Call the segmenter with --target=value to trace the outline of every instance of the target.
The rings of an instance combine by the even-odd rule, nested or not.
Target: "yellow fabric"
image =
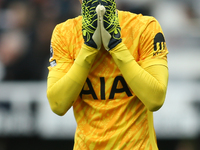
[[[66,73],[55,70],[56,66],[54,69],[50,69],[48,76],[47,89],[47,95],[51,108],[56,114],[60,115],[64,115],[73,104],[74,102],[77,98],[84,84],[92,64],[95,58],[98,51],[97,50],[87,46],[84,44],[81,51],[68,72]],[[64,61],[63,63],[60,64],[64,64]],[[56,29],[55,32],[57,32]]]
[[[119,68],[126,81],[132,90],[143,103],[150,111],[154,111],[159,109],[162,105],[164,102],[167,88],[168,80],[168,70],[166,61],[162,59],[158,59],[154,60],[154,64],[144,69],[141,67],[139,65],[134,59],[130,52],[122,42],[118,46],[111,51],[110,52],[115,62]]]
[[[75,94],[78,97],[73,104],[74,115],[77,123],[77,129],[75,135],[75,141],[74,150],[102,150],[113,149],[117,150],[121,149],[126,150],[157,150],[156,137],[153,125],[153,113],[149,110],[148,97],[144,96],[145,101],[142,96],[138,97],[138,90],[143,90],[142,84],[147,84],[145,91],[151,90],[153,85],[155,89],[160,89],[160,85],[157,81],[165,83],[168,74],[162,74],[157,70],[162,68],[166,73],[167,63],[167,56],[168,51],[166,45],[164,49],[164,43],[156,45],[157,49],[155,50],[154,40],[157,33],[162,33],[162,30],[158,22],[152,17],[147,17],[127,12],[118,11],[122,37],[122,41],[126,48],[126,51],[122,48],[122,52],[126,59],[122,58],[123,63],[118,63],[112,53],[118,53],[121,49],[114,50],[110,53],[103,49],[98,52],[88,74],[87,66],[85,73],[80,73],[81,68],[78,68],[73,71],[73,75],[88,76],[81,92],[77,89],[77,93],[69,88],[73,84],[64,79],[71,70],[74,64],[79,65],[82,63],[75,64],[73,59],[77,60],[84,41],[83,42],[81,27],[81,16],[67,21],[57,26],[53,34],[51,43],[53,50],[53,55],[49,62],[56,61],[56,65],[49,68],[49,74],[53,75],[48,80],[48,87],[47,91],[55,91],[52,89],[61,89],[60,94],[52,94],[54,98],[49,97],[50,101],[65,103],[62,101],[68,101],[68,98]],[[130,86],[135,83],[139,86],[138,89]],[[130,72],[131,73],[123,73],[123,70]],[[78,84],[76,81],[70,81]],[[129,52],[127,56],[127,48]],[[56,99],[56,95],[60,97]],[[63,88],[67,91],[62,90]],[[67,110],[68,108],[63,109]]]

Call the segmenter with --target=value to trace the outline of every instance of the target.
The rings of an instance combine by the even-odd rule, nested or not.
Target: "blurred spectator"
[[[70,17],[75,17],[72,15],[76,9],[70,12],[74,8],[69,6],[73,3],[69,0],[63,0],[59,1],[55,0],[9,0],[3,1],[1,0],[0,3],[0,53],[0,79],[5,81],[10,80],[41,80],[46,79],[47,74],[47,70],[49,55],[50,43],[51,35],[55,25],[66,20]]]
[[[28,30],[32,17],[30,18],[29,14],[31,12],[27,4],[22,2],[15,1],[12,3],[8,4],[8,1],[6,1],[7,6],[6,9],[1,10],[1,18],[0,26],[1,30],[0,41],[0,59],[2,66],[3,64],[4,71],[2,79],[5,80],[21,80],[28,79],[28,75],[26,78],[27,73],[27,69],[23,68],[26,64],[25,58],[28,53],[28,49],[30,41],[28,37]]]
[[[26,53],[27,48],[28,44],[28,41],[25,34],[22,32],[18,30],[10,30],[1,34],[0,41],[0,60],[3,65],[6,72],[4,77],[4,81],[6,79],[15,79],[15,77],[13,76],[18,75],[13,71],[16,70],[19,66],[15,65],[18,64],[22,58]],[[15,66],[15,69],[11,67]]]

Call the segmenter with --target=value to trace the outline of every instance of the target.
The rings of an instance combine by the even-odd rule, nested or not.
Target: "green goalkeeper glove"
[[[99,20],[103,19],[103,22],[100,22],[101,28],[101,32],[102,40],[104,47],[107,51],[109,51],[116,47],[118,44],[122,42],[121,35],[121,28],[119,22],[119,20],[116,8],[116,4],[115,0],[101,0],[101,14],[100,18],[102,16],[104,17]]]
[[[100,50],[102,43],[101,35],[100,30],[99,18],[100,14],[98,16],[97,13],[97,6],[99,5],[99,1],[101,0],[83,0],[82,5],[82,34],[84,39],[84,43],[89,46],[94,48]]]

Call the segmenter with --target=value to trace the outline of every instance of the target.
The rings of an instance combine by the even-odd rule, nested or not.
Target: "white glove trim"
[[[102,41],[101,34],[101,30],[100,21],[102,17],[101,14],[100,10],[101,11],[100,7],[101,7],[100,3],[96,8],[97,16],[97,27],[92,37],[92,38],[96,44],[97,45],[97,49],[100,50],[101,49]]]

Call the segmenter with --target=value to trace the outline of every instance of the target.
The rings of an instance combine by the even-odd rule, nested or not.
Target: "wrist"
[[[130,52],[125,45],[126,44],[123,44],[122,42],[120,43],[114,48],[110,51],[109,52],[117,65],[119,68],[125,64],[133,60],[134,60],[134,58],[131,54]]]
[[[75,61],[75,63],[76,63],[81,66],[85,68],[90,68],[93,63],[95,59],[97,54],[98,54],[98,50],[89,46],[85,44],[83,44],[82,48],[79,53]]]

